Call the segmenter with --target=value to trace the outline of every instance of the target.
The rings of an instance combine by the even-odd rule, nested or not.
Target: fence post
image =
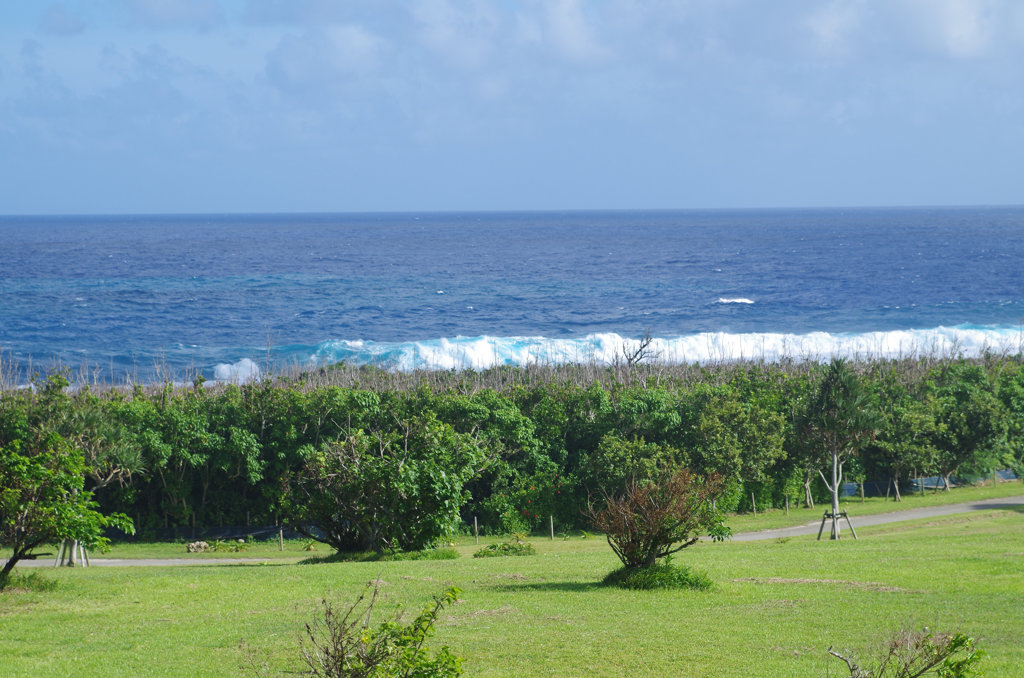
[[[475,542],[478,546],[479,542],[479,537],[477,517],[475,515],[474,517],[474,532]]]
[[[553,515],[549,516],[550,524],[550,539],[554,541],[554,539]]]

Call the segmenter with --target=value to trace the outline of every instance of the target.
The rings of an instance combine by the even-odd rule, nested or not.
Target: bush
[[[508,556],[521,556],[534,555],[535,551],[534,547],[519,535],[513,535],[507,542],[489,544],[473,554],[473,558]]]
[[[622,567],[608,574],[602,581],[604,585],[637,590],[668,589],[686,589],[707,590],[712,587],[712,582],[706,573],[680,565],[675,565],[670,562],[663,562],[648,567],[636,568]]]
[[[932,632],[927,629],[917,630],[911,627],[905,627],[895,632],[882,645],[878,652],[878,658],[868,667],[861,667],[852,656],[845,656],[829,648],[827,652],[845,663],[851,678],[915,678],[928,675],[940,678],[967,678],[978,674],[976,666],[984,654],[976,648],[974,639],[962,633],[949,634]]]
[[[320,678],[450,678],[462,675],[461,659],[452,654],[446,645],[433,654],[424,646],[442,609],[455,603],[460,592],[455,586],[447,588],[411,622],[403,623],[400,609],[373,626],[371,619],[380,594],[379,583],[370,583],[353,603],[340,609],[326,599],[321,601],[321,609],[312,622],[306,623],[300,645],[300,651],[306,670],[302,673]]]
[[[660,477],[648,482],[631,481],[622,494],[606,495],[600,507],[590,504],[587,513],[598,529],[605,533],[610,546],[626,568],[648,568],[654,566],[657,561],[696,543],[702,531],[708,533],[717,540],[723,539],[730,533],[722,522],[722,514],[714,505],[726,487],[723,478],[717,475],[702,477],[692,473],[688,469],[664,470]]]
[[[299,533],[330,545],[340,552],[370,550],[380,553],[429,548],[454,533],[460,524],[459,510],[467,497],[464,485],[484,462],[484,453],[473,437],[457,433],[431,416],[399,424],[397,429],[366,432],[356,429],[341,439],[326,443],[319,449],[306,448],[308,458],[303,468],[285,481],[283,508],[287,520]]]

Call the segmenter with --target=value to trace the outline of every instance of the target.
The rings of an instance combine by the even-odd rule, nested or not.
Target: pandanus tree
[[[799,429],[809,446],[817,450],[822,465],[831,462],[831,474],[827,478],[819,465],[818,472],[831,495],[832,540],[840,538],[839,517],[839,494],[843,476],[843,464],[876,435],[880,420],[874,405],[859,378],[844,359],[834,358],[830,364],[803,414]]]

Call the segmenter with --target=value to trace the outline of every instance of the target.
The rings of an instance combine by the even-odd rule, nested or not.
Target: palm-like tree
[[[846,460],[856,455],[860,448],[876,434],[879,424],[879,415],[858,377],[844,359],[836,358],[831,361],[802,418],[800,429],[807,442],[819,451],[822,456],[821,461],[831,460],[831,478],[827,478],[820,468],[818,472],[832,496],[832,540],[840,537],[839,521],[839,491],[843,476],[843,466]]]

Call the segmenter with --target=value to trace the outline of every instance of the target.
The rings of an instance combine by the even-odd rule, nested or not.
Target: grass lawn
[[[995,510],[859,529],[860,540],[816,541],[813,536],[752,542],[701,543],[679,554],[678,561],[707,571],[717,586],[709,592],[639,592],[602,588],[595,583],[618,564],[603,539],[534,540],[537,556],[473,559],[472,539],[459,543],[459,560],[300,565],[285,561],[240,565],[40,570],[41,575],[57,583],[53,591],[15,590],[0,594],[0,654],[4,676],[223,676],[256,675],[243,667],[249,660],[267,664],[280,675],[296,669],[297,630],[312,615],[322,595],[349,601],[369,579],[382,579],[387,605],[400,603],[415,612],[448,582],[462,588],[462,602],[444,613],[433,645],[447,644],[464,658],[467,676],[825,676],[828,671],[827,647],[863,650],[901,624],[912,621],[942,630],[962,630],[974,636],[988,655],[982,665],[986,676],[1018,676],[1024,659],[1024,512]]]

